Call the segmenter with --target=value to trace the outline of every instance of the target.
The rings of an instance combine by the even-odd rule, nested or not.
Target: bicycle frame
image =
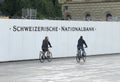
[[[86,59],[86,54],[85,50],[80,49],[80,50],[77,51],[77,55],[76,58],[77,62],[81,62],[80,61],[82,58],[85,63]]]
[[[39,59],[42,64],[46,58],[50,63],[52,60],[52,54],[48,48],[48,51],[44,52],[45,51],[40,51],[39,55]]]

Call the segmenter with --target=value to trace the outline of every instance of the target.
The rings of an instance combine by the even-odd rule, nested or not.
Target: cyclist
[[[82,50],[82,54],[86,52],[85,51],[83,45],[85,45],[86,49],[88,47],[84,39],[83,40],[83,36],[80,36],[79,41],[78,39],[77,50]]]
[[[52,47],[50,42],[49,41],[48,36],[46,36],[42,43],[42,49],[45,55],[46,52],[49,52],[48,45],[51,47]]]

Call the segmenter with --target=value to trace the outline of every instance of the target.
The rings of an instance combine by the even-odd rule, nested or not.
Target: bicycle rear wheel
[[[41,63],[43,63],[45,59],[44,54],[44,52],[40,51],[39,55],[39,59]]]
[[[78,54],[76,54],[76,60],[79,64],[80,60],[80,55]]]
[[[51,62],[53,57],[52,58],[52,53],[50,52],[47,53],[47,58],[48,62]]]

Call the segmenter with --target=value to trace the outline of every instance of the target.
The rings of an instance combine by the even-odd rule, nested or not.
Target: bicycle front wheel
[[[51,62],[53,57],[52,58],[52,53],[50,52],[47,53],[47,58],[48,62]]]
[[[43,63],[45,59],[44,54],[44,52],[40,51],[39,55],[39,59],[41,63]]]

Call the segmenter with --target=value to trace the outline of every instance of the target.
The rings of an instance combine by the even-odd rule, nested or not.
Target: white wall
[[[1,19],[0,22],[0,61],[22,60],[27,59],[37,59],[39,55],[39,51],[41,50],[42,39],[43,40],[45,36],[48,36],[51,43],[53,47],[54,48],[50,49],[52,52],[54,57],[62,57],[75,56],[77,49],[76,50],[77,42],[77,41],[81,35],[83,36],[85,40],[88,45],[88,48],[86,49],[87,55],[110,54],[108,53],[120,53],[120,43],[119,45],[120,39],[120,23],[118,22],[92,22],[74,21],[61,21],[43,20],[29,20],[15,19],[17,20],[11,19]],[[26,31],[19,31],[21,32],[15,31],[14,33],[13,28],[14,25],[19,26],[28,26],[26,27],[33,26],[50,26],[54,27],[55,26],[59,28],[59,30],[57,31],[45,32],[47,31]],[[94,27],[95,29],[95,31],[62,31],[60,30],[61,26],[70,27]]]

